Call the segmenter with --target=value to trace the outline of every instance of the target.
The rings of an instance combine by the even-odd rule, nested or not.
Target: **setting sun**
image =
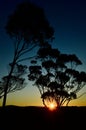
[[[45,102],[46,107],[50,110],[55,110],[57,108],[57,104],[54,98],[50,97],[49,97],[47,98],[46,98],[44,102]]]
[[[55,105],[57,104],[51,103],[50,103],[48,107],[49,107],[50,110],[55,110],[57,106]]]
[[[54,100],[51,102],[49,102],[47,106],[49,110],[55,110],[57,107],[57,105],[55,101]]]

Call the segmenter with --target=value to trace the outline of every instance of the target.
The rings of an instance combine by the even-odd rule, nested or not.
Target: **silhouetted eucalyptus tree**
[[[51,102],[55,101],[58,107],[62,106],[63,105],[68,105],[69,102],[73,99],[79,98],[77,96],[77,92],[81,90],[86,84],[86,73],[84,72],[78,72],[80,71],[76,70],[76,66],[81,65],[82,63],[75,54],[61,54],[59,50],[57,49],[52,49],[51,47],[45,48],[47,47],[39,49],[38,54],[37,60],[31,61],[32,65],[29,68],[29,73],[28,77],[30,81],[34,81],[34,85],[37,86],[40,92],[43,103],[47,108],[50,101]],[[38,63],[37,61],[38,59]]]
[[[6,31],[13,40],[14,48],[14,56],[10,67],[11,67],[9,74],[5,77],[1,83],[2,84],[5,82],[4,88],[3,88],[0,86],[3,93],[2,95],[4,96],[3,101],[3,106],[5,106],[6,102],[6,97],[8,92],[13,91],[13,89],[11,89],[12,85],[9,85],[15,82],[16,78],[21,78],[19,77],[13,77],[14,69],[15,71],[15,66],[20,65],[20,62],[28,59],[32,57],[29,56],[24,54],[26,54],[32,50],[34,48],[38,46],[41,47],[41,46],[45,46],[48,42],[48,41],[53,39],[54,30],[53,29],[50,25],[48,21],[45,16],[43,9],[32,3],[28,2],[24,2],[24,3],[19,4],[16,9],[12,15],[10,15],[7,23],[5,28],[6,30]],[[16,84],[16,89],[14,90],[20,89],[20,86]],[[20,82],[20,79],[17,79],[18,82]]]

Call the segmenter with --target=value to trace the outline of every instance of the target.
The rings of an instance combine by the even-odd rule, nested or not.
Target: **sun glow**
[[[51,102],[48,106],[49,110],[55,110],[57,108],[57,104],[55,102]]]
[[[49,106],[49,107],[51,110],[55,109],[56,105],[55,107],[54,103],[51,103]]]
[[[54,98],[50,97],[46,98],[44,101],[46,106],[49,110],[53,110],[52,111],[57,109],[57,104]]]

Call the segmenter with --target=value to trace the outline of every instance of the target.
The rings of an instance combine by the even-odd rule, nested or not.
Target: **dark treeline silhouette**
[[[4,109],[0,108],[0,129],[7,129],[12,130],[17,129],[22,130],[32,130],[32,129],[37,130],[41,130],[41,129],[52,130],[69,129],[67,130],[74,129],[85,129],[86,125],[85,123],[86,111],[86,107],[61,107],[61,108],[54,111],[50,111],[44,107],[32,107],[34,106],[26,107],[10,106],[6,106]]]

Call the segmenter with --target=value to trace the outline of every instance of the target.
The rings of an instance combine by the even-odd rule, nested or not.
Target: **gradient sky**
[[[52,42],[52,46],[59,49],[62,53],[75,54],[79,57],[83,64],[83,65],[79,67],[80,70],[86,72],[86,4],[85,0],[30,0],[30,1],[35,3],[41,7],[43,7],[45,12],[46,16],[50,23],[53,27],[55,31],[55,39],[53,43]],[[11,42],[12,42],[8,35],[6,33],[4,29],[5,23],[6,25],[8,15],[9,15],[15,10],[16,6],[18,3],[24,1],[22,0],[2,0],[4,1],[0,2],[0,78],[6,74],[7,74],[8,70],[8,65],[11,60],[12,60],[13,52],[13,47]],[[28,84],[28,86],[24,89],[20,91],[14,93],[8,94],[7,100],[7,104],[16,105],[24,105],[22,106],[31,105],[35,105],[39,106],[43,104],[42,103],[38,89],[30,84]],[[86,95],[85,95],[78,99],[71,101],[69,105],[83,106],[84,104],[86,107]],[[86,87],[84,88],[83,88],[79,94],[80,94],[86,91]],[[2,104],[2,100],[0,100],[0,104]]]

